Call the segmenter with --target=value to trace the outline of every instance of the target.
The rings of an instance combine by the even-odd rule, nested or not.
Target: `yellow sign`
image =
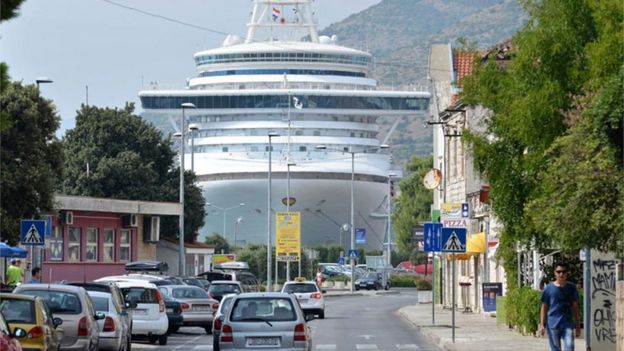
[[[226,262],[232,262],[236,261],[236,255],[234,254],[214,254],[213,257],[213,267],[216,267],[218,264]]]
[[[276,215],[276,252],[277,260],[282,261],[298,261],[300,257],[300,212],[278,212]]]

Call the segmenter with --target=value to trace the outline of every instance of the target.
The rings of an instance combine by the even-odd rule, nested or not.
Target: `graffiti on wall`
[[[590,266],[591,274],[591,315],[592,323],[591,342],[592,350],[602,350],[606,351],[615,350],[616,342],[616,316],[615,303],[616,281],[616,268],[617,262],[613,254],[604,253],[592,249]]]

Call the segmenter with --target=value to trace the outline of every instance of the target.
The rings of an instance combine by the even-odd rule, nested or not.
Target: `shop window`
[[[88,261],[98,261],[98,230],[95,228],[87,228],[86,239],[86,252],[85,259]]]
[[[48,240],[50,241],[49,256],[49,260],[54,261],[63,261],[63,253],[64,249],[63,245],[62,228],[56,225],[53,229],[52,236]]]
[[[126,230],[121,230],[120,239],[120,253],[119,260],[122,261],[130,261],[131,257],[131,230],[125,229]]]
[[[68,261],[80,261],[81,257],[80,253],[81,251],[80,228],[75,228],[71,227],[73,228],[69,228],[68,235]]]
[[[110,262],[114,261],[115,256],[114,253],[114,230],[112,229],[104,229],[103,237],[103,258],[105,262]]]

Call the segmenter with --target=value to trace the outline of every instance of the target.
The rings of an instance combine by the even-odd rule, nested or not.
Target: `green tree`
[[[21,5],[25,0],[0,0],[0,20],[5,21],[18,16],[19,14],[18,10]]]
[[[409,257],[416,244],[413,240],[414,228],[421,222],[430,219],[430,210],[432,202],[432,195],[431,191],[425,188],[422,181],[426,173],[431,169],[433,162],[432,157],[426,158],[421,158],[414,156],[406,166],[407,176],[401,180],[400,185],[401,192],[400,197],[396,200],[396,204],[392,219],[393,228],[396,234],[396,238],[400,255]]]
[[[54,135],[60,124],[60,120],[51,102],[42,98],[34,85],[23,86],[20,81],[9,84],[0,95],[0,105],[3,112],[8,116],[7,125],[0,133],[2,144],[0,160],[0,190],[2,197],[0,209],[1,225],[1,237],[15,244],[19,239],[19,220],[26,218],[39,218],[41,214],[49,213],[53,210],[54,192],[63,173],[61,144]]]
[[[67,175],[64,179],[61,190],[67,194],[133,200],[179,202],[179,168],[174,168],[173,162],[175,154],[171,146],[171,138],[163,139],[161,132],[134,114],[134,105],[128,104],[122,109],[101,108],[83,105],[76,118],[76,127],[66,133],[63,143],[66,160],[65,168]],[[196,229],[204,224],[204,201],[200,190],[194,184],[195,176],[189,172],[185,172],[185,242],[193,241]],[[162,237],[177,238],[179,225],[177,216],[165,216],[161,222]]]
[[[24,0],[0,0],[0,23],[8,20],[18,16],[18,10]],[[8,74],[8,65],[4,62],[0,62],[0,93],[3,93],[10,84],[10,78]],[[8,128],[9,120],[9,116],[3,107],[0,113],[0,130]]]
[[[624,60],[624,20],[624,4],[618,0],[592,1],[588,0],[570,1],[524,1],[530,20],[513,38],[512,60],[504,64],[491,60],[475,68],[474,73],[463,81],[465,103],[484,106],[492,112],[486,123],[483,135],[466,131],[464,135],[474,156],[475,165],[490,182],[490,198],[493,210],[504,225],[500,247],[509,275],[514,276],[515,255],[514,246],[517,241],[528,243],[534,237],[538,246],[544,248],[577,249],[587,245],[615,251],[622,226],[622,184],[622,137],[621,64]]]
[[[230,252],[230,248],[229,244],[225,238],[219,234],[214,232],[211,236],[206,236],[205,241],[206,244],[213,245],[215,248],[215,253],[228,253]]]

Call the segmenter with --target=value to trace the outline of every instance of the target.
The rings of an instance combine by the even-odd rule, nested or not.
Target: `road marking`
[[[213,350],[213,349],[212,345],[198,345],[194,347],[193,346],[192,350],[203,351],[208,351]]]
[[[404,349],[417,350],[421,348],[418,345],[414,344],[398,344],[396,345],[397,349]]]
[[[378,349],[378,348],[376,344],[356,344],[356,348],[359,350],[370,349]]]
[[[183,348],[188,347],[189,344],[195,344],[197,341],[198,340],[204,336],[202,335],[200,335],[196,337],[189,340],[183,344],[179,345],[174,348],[174,350],[178,350]]]
[[[323,345],[316,345],[316,349],[319,350],[334,350],[336,349],[336,345],[334,344],[327,344]]]

